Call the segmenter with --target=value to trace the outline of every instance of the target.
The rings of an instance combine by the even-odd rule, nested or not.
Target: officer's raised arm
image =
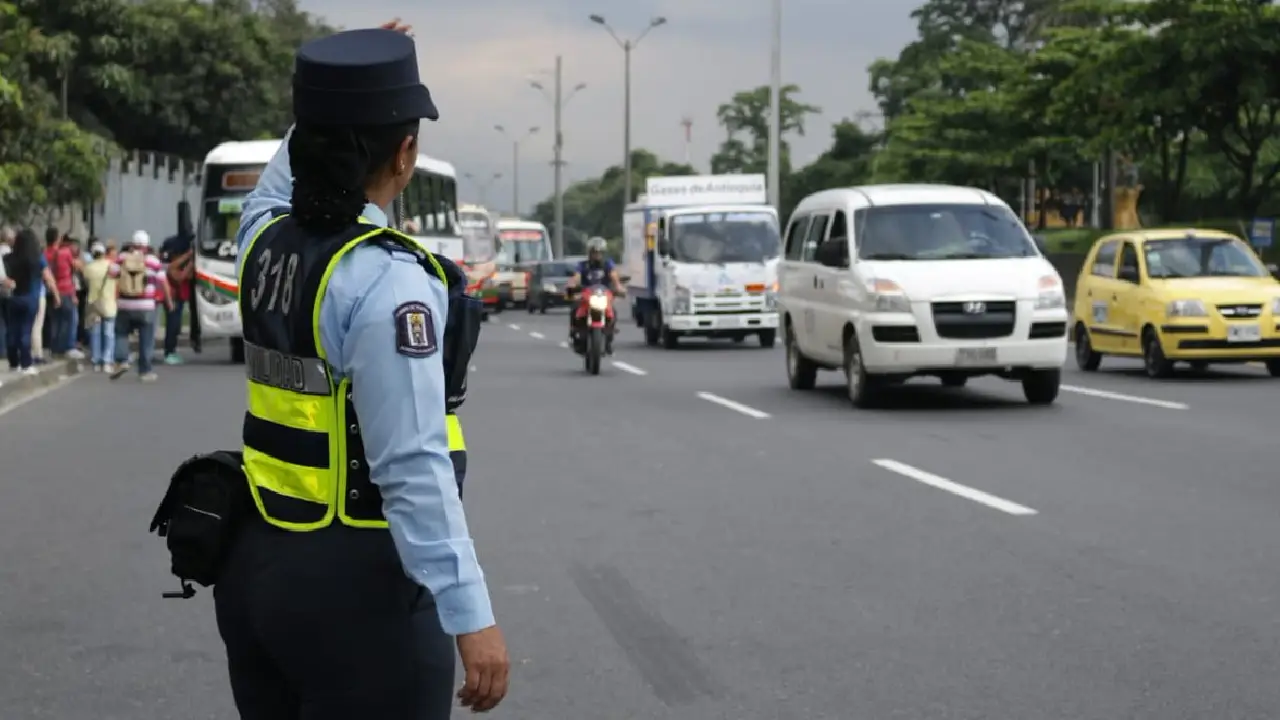
[[[383,510],[407,574],[433,593],[443,629],[452,636],[470,633],[495,625],[488,592],[465,518],[451,461],[444,401],[446,393],[441,351],[448,303],[444,284],[428,279],[412,254],[393,251],[382,272],[369,279],[368,294],[356,300],[340,351],[341,372],[352,379],[353,395],[372,480],[381,490]]]
[[[277,151],[265,168],[256,186],[246,197],[241,210],[240,223],[236,239],[238,251],[241,257],[249,240],[254,237],[271,217],[270,213],[275,210],[288,210],[291,206],[291,197],[293,184],[288,147],[293,130],[291,127]]]

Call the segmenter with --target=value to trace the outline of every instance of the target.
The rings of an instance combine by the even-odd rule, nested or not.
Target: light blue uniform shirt
[[[435,317],[436,347],[444,348],[443,335],[448,305],[447,290],[441,282],[431,281],[410,253],[391,253],[377,245],[363,244],[339,260],[320,305],[320,339],[334,376],[352,378],[353,398],[373,482],[381,489],[384,514],[406,573],[434,595],[444,632],[455,635],[477,631],[495,624],[490,598],[470,535],[450,460],[444,409],[445,386],[441,354],[423,359],[398,354],[394,309],[406,302],[424,303]],[[291,208],[292,178],[286,138],[244,203],[238,237],[239,257],[243,258],[250,241],[271,218],[271,211]],[[369,203],[362,212],[365,218],[385,228],[386,212]]]

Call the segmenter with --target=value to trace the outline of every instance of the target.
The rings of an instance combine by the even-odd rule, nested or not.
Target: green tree
[[[796,171],[787,177],[783,183],[783,218],[787,217],[798,202],[808,195],[825,189],[854,186],[864,184],[870,180],[875,156],[880,140],[878,136],[866,133],[855,121],[843,120],[835,125],[832,131],[833,145],[811,164]]]
[[[97,199],[101,192],[101,173],[106,169],[108,146],[103,142],[62,117],[56,97],[34,72],[32,60],[56,60],[69,49],[68,41],[44,33],[22,14],[14,3],[0,0],[0,216],[20,222],[30,221],[33,212],[41,208],[87,198]]]
[[[622,234],[622,216],[618,209],[622,206],[625,189],[624,170],[619,166],[610,166],[599,177],[574,183],[564,191],[565,251],[569,254],[580,254],[588,237],[600,236],[610,240],[620,239]],[[631,159],[634,187],[643,187],[650,176],[680,176],[698,174],[693,168],[687,165],[663,161],[647,150],[634,149]],[[551,228],[554,222],[554,197],[549,197],[534,208],[534,218]]]
[[[770,92],[768,85],[736,93],[730,101],[719,106],[716,117],[728,136],[711,159],[712,173],[763,173],[767,169]],[[790,169],[789,145],[785,139],[788,134],[804,135],[806,121],[809,115],[822,112],[817,106],[800,102],[795,98],[801,91],[797,85],[789,84],[782,87],[779,106],[780,124],[780,165],[782,174],[786,175]]]

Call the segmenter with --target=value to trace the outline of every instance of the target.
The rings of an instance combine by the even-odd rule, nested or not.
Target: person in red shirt
[[[78,359],[82,356],[74,346],[78,315],[77,294],[75,284],[75,274],[81,263],[66,238],[56,228],[50,227],[46,233],[47,246],[45,253],[47,263],[54,279],[60,302],[48,315],[44,323],[47,329],[48,347],[52,355]]]
[[[183,360],[176,350],[180,334],[184,310],[188,305],[191,298],[194,273],[194,240],[181,232],[163,243],[160,252],[160,259],[166,263],[166,277],[171,294],[170,298],[171,302],[167,309],[163,346],[165,363],[169,365],[181,364]],[[193,306],[192,313],[196,312]]]

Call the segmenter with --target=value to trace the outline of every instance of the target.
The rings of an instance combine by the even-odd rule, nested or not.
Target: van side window
[[[829,238],[844,238],[849,239],[850,235],[844,211],[836,211],[832,218],[831,227],[829,234]]]
[[[805,262],[815,262],[816,251],[823,241],[825,237],[825,233],[829,222],[829,216],[825,215],[814,216],[813,221],[810,226],[804,242],[801,260]]]
[[[789,228],[786,240],[786,245],[785,256],[787,260],[798,260],[801,258],[803,246],[803,238],[805,237],[808,227],[810,218],[807,216],[793,216]]]
[[[1099,248],[1093,264],[1090,270],[1091,274],[1101,277],[1110,278],[1115,278],[1116,274],[1116,270],[1115,266],[1118,243],[1118,241],[1113,240],[1105,243]]]

